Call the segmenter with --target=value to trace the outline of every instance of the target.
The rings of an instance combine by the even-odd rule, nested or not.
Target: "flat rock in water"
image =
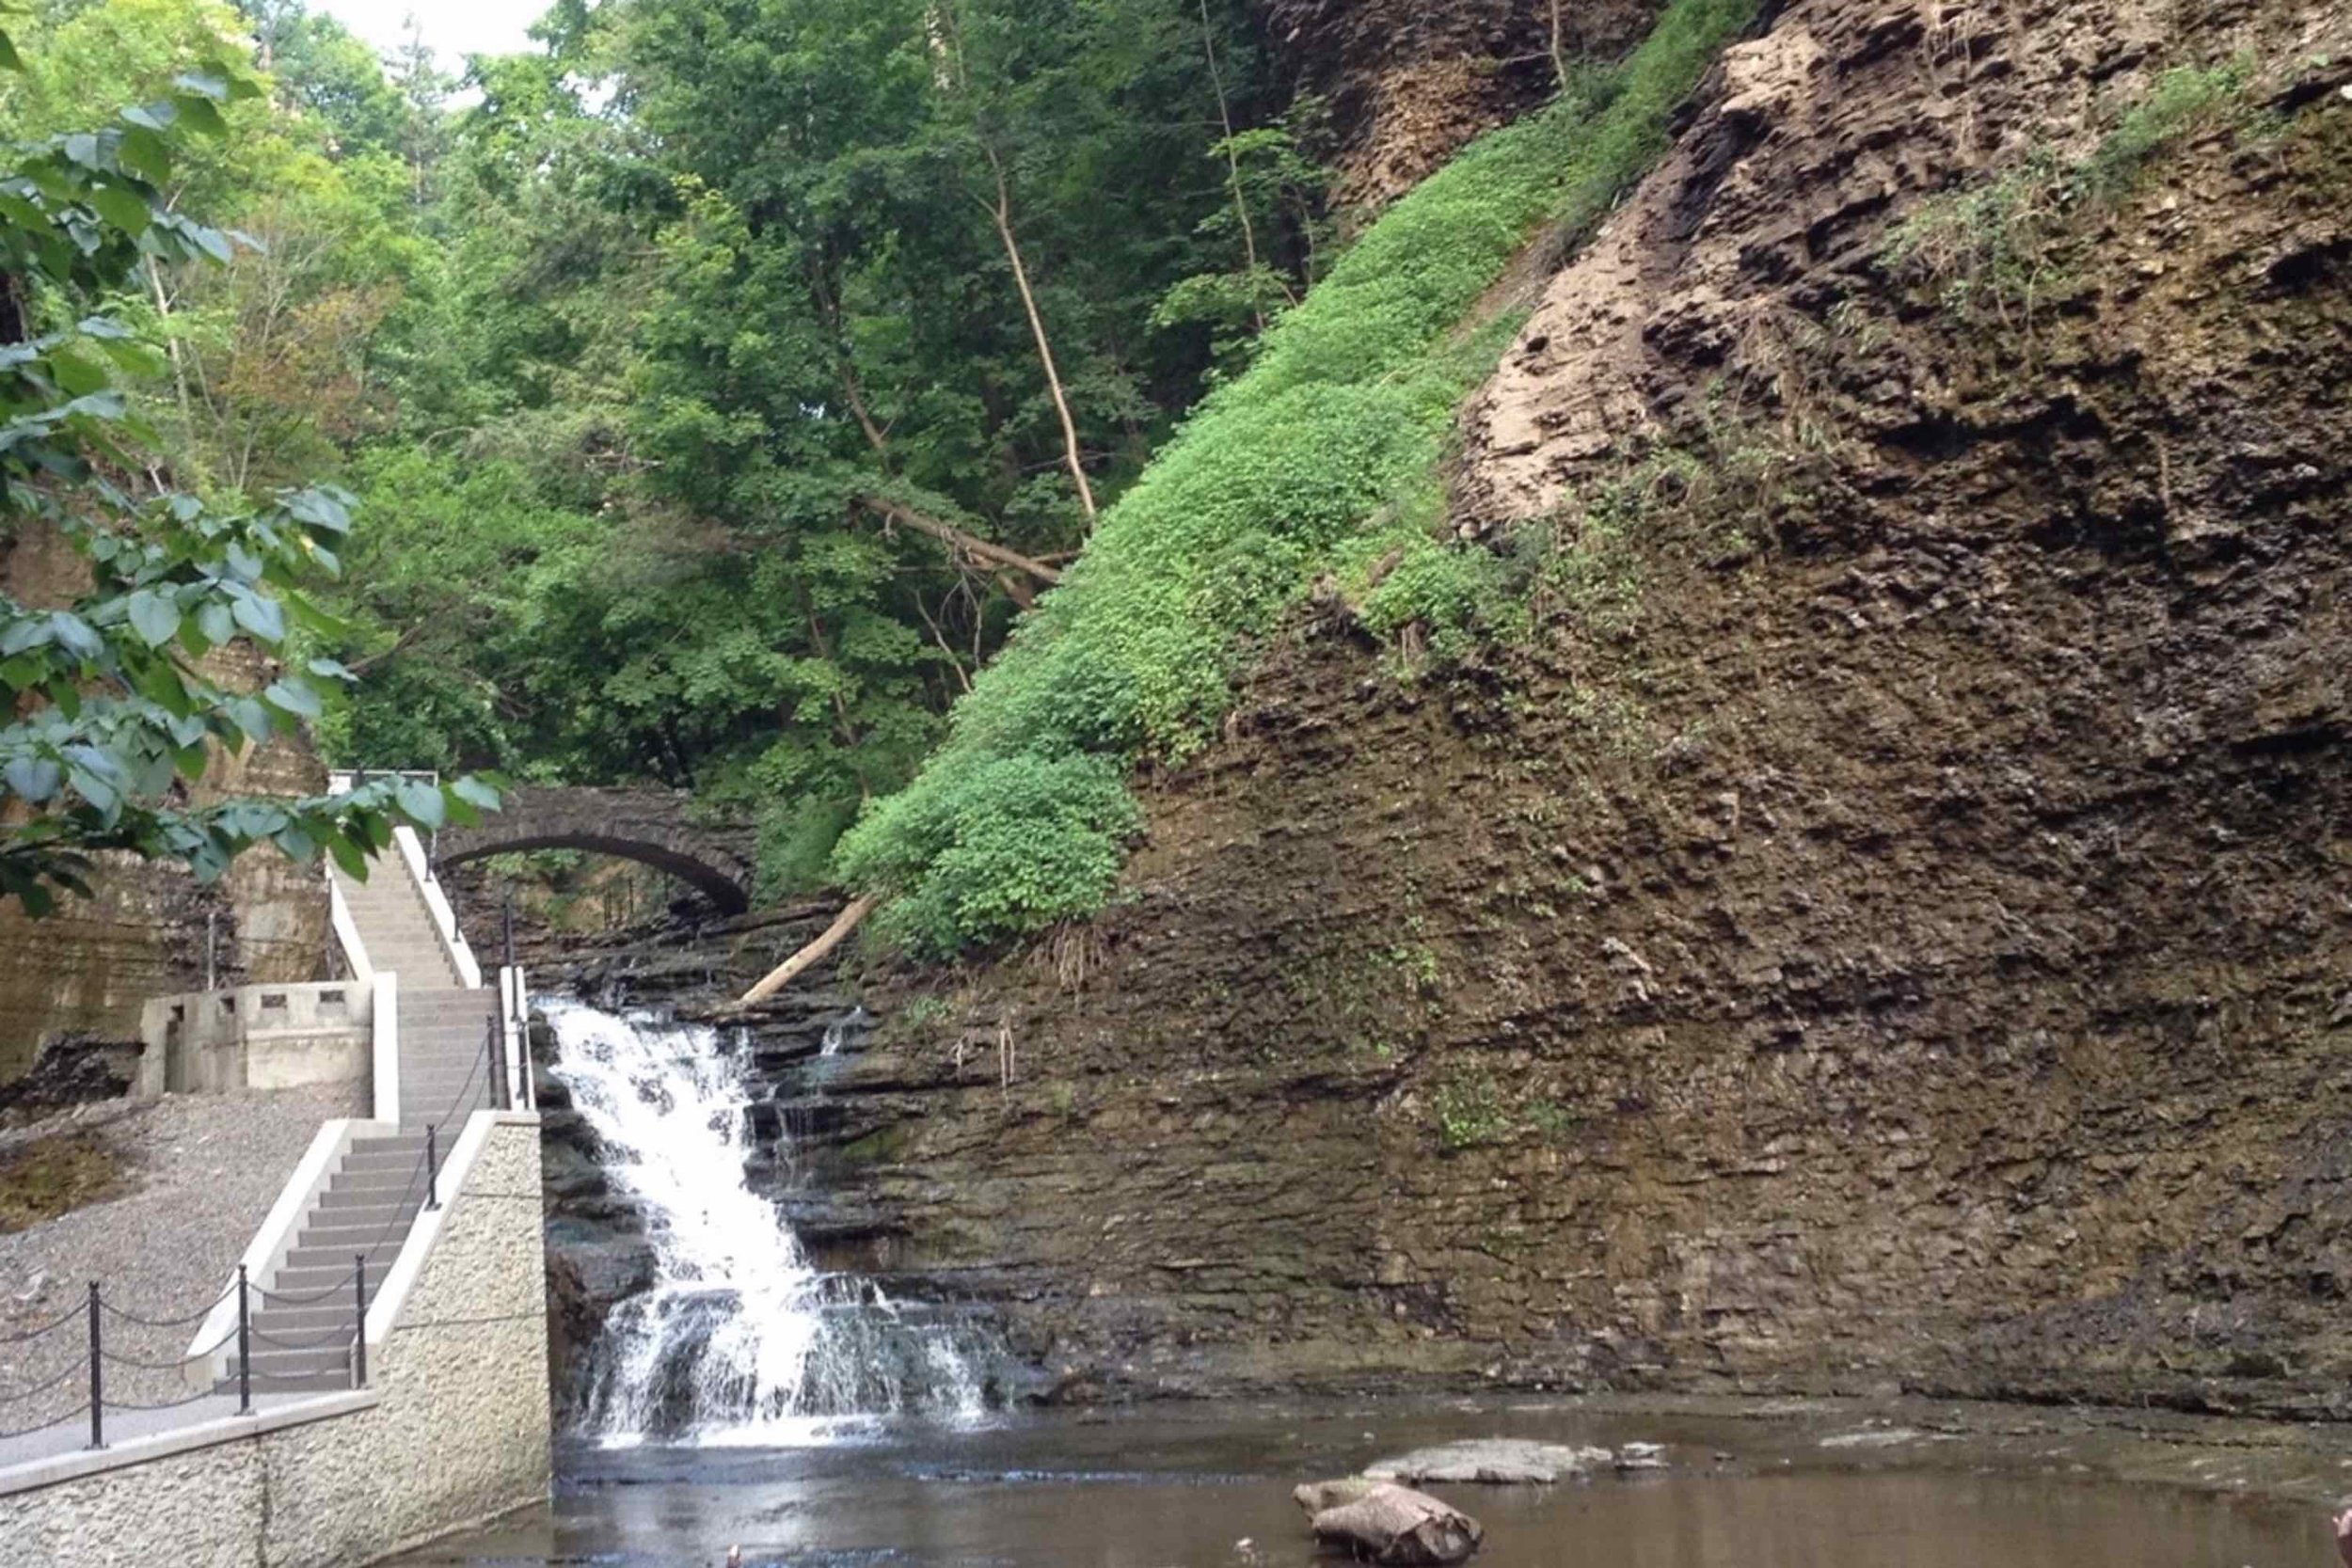
[[[1508,1438],[1467,1440],[1417,1450],[1370,1465],[1364,1473],[1372,1479],[1417,1483],[1542,1484],[1581,1477],[1613,1463],[1612,1451],[1603,1448],[1557,1445]]]
[[[1378,1484],[1358,1497],[1315,1513],[1310,1526],[1318,1542],[1346,1546],[1356,1556],[1396,1568],[1423,1568],[1462,1562],[1477,1550],[1484,1529],[1473,1518],[1434,1497],[1395,1484]],[[1310,1488],[1298,1489],[1301,1502]]]

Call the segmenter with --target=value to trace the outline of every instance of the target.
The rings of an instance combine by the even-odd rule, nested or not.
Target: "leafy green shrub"
[[[2153,157],[2184,136],[2235,113],[2244,93],[2246,69],[2234,63],[2217,67],[2179,67],[2162,73],[2146,98],[2130,109],[2088,156],[2071,163],[2044,147],[2031,150],[2021,164],[1987,183],[1954,191],[1925,202],[1890,235],[1880,258],[1897,274],[1937,284],[1942,305],[1965,321],[1995,316],[2009,323],[2010,306],[2022,307],[2029,317],[2034,302],[2066,281],[2053,261],[2053,239],[2065,214],[2088,204],[2118,201],[2133,190]]]
[[[893,895],[885,925],[919,951],[940,955],[1099,910],[1139,818],[1122,780],[1138,752],[1182,757],[1215,734],[1250,635],[1267,630],[1365,532],[1393,530],[1401,500],[1427,492],[1455,405],[1491,363],[1499,334],[1456,331],[1516,253],[1545,225],[1586,232],[1669,144],[1668,119],[1722,44],[1753,17],[1755,0],[1676,0],[1621,71],[1593,75],[1544,113],[1482,139],[1390,209],[1265,337],[1250,369],[1209,396],[1133,488],[1104,515],[1088,549],[957,707],[949,738],[908,789],[869,808],[835,851],[834,872],[849,883]],[[1449,625],[1472,612],[1480,566],[1423,540],[1406,550],[1374,614],[1433,616]]]
[[[1392,556],[1382,558],[1388,569],[1358,600],[1358,614],[1368,628],[1386,638],[1408,627],[1422,627],[1428,635],[1429,650],[1442,657],[1454,656],[1469,645],[1475,635],[1493,630],[1500,612],[1514,607],[1508,593],[1509,564],[1486,549],[1453,547],[1420,533],[1403,540]]]
[[[924,951],[949,951],[970,933],[1024,934],[1095,909],[1119,868],[1119,845],[1139,826],[1138,809],[1124,786],[1122,764],[1092,754],[943,757],[921,782],[873,809],[837,850],[836,864],[845,879],[857,885],[904,888],[879,919],[880,928]]]
[[[2147,98],[2129,111],[2083,165],[2076,182],[2083,195],[2094,198],[2114,198],[2129,190],[2151,159],[2159,151],[2188,134],[2232,112],[2242,98],[2247,72],[2243,65],[2234,62],[2216,67],[2179,67],[2162,73]]]
[[[828,863],[834,846],[857,812],[857,801],[803,796],[785,799],[763,808],[758,815],[758,886],[763,896],[779,897],[806,893],[826,885]]]
[[[1482,1072],[1458,1075],[1440,1086],[1433,1099],[1441,1148],[1456,1150],[1500,1141],[1512,1131],[1511,1120],[1503,1107],[1501,1094],[1491,1077]]]

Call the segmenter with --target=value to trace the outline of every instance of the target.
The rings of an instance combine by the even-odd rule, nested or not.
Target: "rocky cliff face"
[[[805,1157],[835,1198],[834,1259],[994,1303],[1073,1395],[1483,1375],[1534,1383],[1935,1389],[2342,1413],[2352,1256],[2352,1069],[2347,506],[2352,33],[2342,7],[2287,0],[1798,0],[1729,60],[1666,165],[1548,287],[1502,370],[1467,416],[1456,526],[1524,566],[1539,626],[1511,654],[1409,680],[1333,606],[1268,657],[1224,746],[1151,787],[1149,836],[1111,912],[1030,954],[880,989],[884,1028],[833,1084]]]
[[[1665,0],[1450,0],[1437,6],[1385,0],[1264,0],[1264,24],[1279,52],[1298,70],[1305,89],[1326,96],[1343,145],[1335,197],[1344,206],[1384,203],[1410,187],[1477,135],[1502,124],[1555,91],[1562,65],[1621,55],[1639,42]]]

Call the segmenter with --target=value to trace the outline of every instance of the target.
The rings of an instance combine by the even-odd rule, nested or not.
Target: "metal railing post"
[[[438,1210],[437,1184],[437,1127],[429,1123],[426,1128],[427,1197],[425,1208],[429,1211]]]
[[[354,1386],[364,1388],[368,1381],[365,1337],[365,1323],[367,1308],[367,1294],[365,1277],[366,1254],[355,1255],[355,1292],[357,1311],[354,1350]]]
[[[491,1103],[494,1109],[503,1111],[512,1110],[511,1090],[507,1080],[504,1043],[504,1020],[502,1016],[495,1016],[489,1022],[485,1044],[492,1078],[492,1091]]]
[[[103,1436],[103,1400],[100,1287],[94,1279],[88,1284],[87,1305],[88,1320],[90,1449],[99,1449],[104,1447]]]
[[[239,1373],[239,1415],[252,1414],[250,1390],[249,1302],[246,1265],[241,1262],[238,1268],[238,1324],[237,1333]]]

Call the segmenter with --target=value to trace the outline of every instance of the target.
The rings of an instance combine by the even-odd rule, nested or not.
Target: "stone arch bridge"
[[[435,836],[436,862],[449,866],[492,854],[555,848],[596,852],[632,860],[670,873],[707,896],[723,913],[740,913],[749,907],[756,856],[755,831],[748,821],[710,820],[707,813],[695,812],[690,792],[651,787],[523,786],[508,791],[502,811],[485,814],[479,827],[445,827]]]

